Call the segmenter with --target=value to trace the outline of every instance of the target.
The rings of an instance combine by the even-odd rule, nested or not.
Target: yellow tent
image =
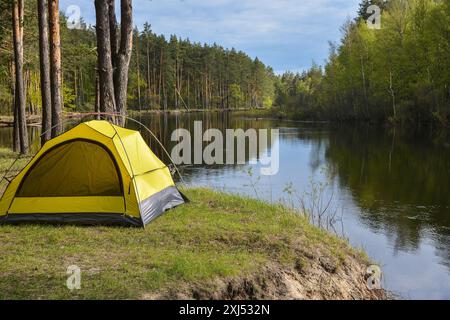
[[[78,125],[65,133],[47,142],[18,175],[8,185],[0,201],[0,222],[12,223],[21,222],[35,222],[91,224],[114,224],[144,226],[165,211],[183,203],[184,197],[175,186],[168,168],[148,147],[139,132],[113,125],[106,121],[90,121]]]

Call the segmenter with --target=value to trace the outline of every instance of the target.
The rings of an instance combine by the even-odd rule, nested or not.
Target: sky
[[[328,41],[338,42],[341,35],[340,28],[346,20],[355,16],[360,0],[133,0],[134,23],[140,30],[145,22],[150,22],[153,32],[167,36],[174,34],[182,38],[188,38],[192,41],[211,44],[216,43],[226,48],[234,48],[244,51],[253,58],[257,57],[267,65],[272,66],[276,73],[281,73],[288,70],[296,72],[307,69],[314,61],[322,66],[328,54]],[[76,11],[68,11],[70,5],[78,5],[80,14],[87,23],[95,25],[95,9],[93,0],[60,0],[60,10],[69,15],[75,15]]]

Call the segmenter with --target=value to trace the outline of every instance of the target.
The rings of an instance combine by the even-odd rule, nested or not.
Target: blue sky
[[[140,28],[147,21],[151,24],[154,32],[168,36],[172,34],[197,42],[208,43],[216,43],[228,48],[232,47],[246,52],[252,57],[258,57],[265,63],[273,67],[276,73],[280,73],[286,70],[299,71],[309,67],[313,60],[322,65],[328,54],[328,41],[338,41],[340,37],[340,28],[347,19],[356,16],[359,0],[133,0],[134,23]],[[95,9],[93,0],[60,0],[60,9],[64,12],[69,5],[76,5],[80,7],[82,17],[90,24],[95,24]]]

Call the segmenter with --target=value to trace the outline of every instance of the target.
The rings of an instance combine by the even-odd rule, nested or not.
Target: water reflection
[[[342,187],[350,190],[355,201],[362,210],[361,219],[371,228],[375,231],[382,229],[393,239],[397,250],[417,250],[424,235],[435,237],[436,230],[441,237],[434,239],[440,241],[450,236],[450,199],[449,195],[450,171],[450,149],[444,147],[442,142],[433,143],[432,137],[423,132],[402,135],[394,130],[388,132],[374,129],[368,130],[360,130],[356,128],[340,128],[330,132],[330,143],[325,154],[333,175],[338,177]]]
[[[202,133],[209,129],[217,129],[221,131],[223,135],[223,162],[225,162],[228,153],[234,154],[234,158],[237,159],[238,152],[236,143],[234,143],[234,150],[227,150],[225,147],[227,142],[226,129],[240,128],[246,130],[250,128],[259,129],[264,129],[260,122],[252,121],[247,121],[243,118],[232,118],[229,114],[220,112],[215,112],[211,113],[183,114],[168,115],[166,114],[155,115],[138,119],[140,121],[144,122],[147,127],[153,132],[162,145],[147,131],[141,131],[144,138],[155,153],[166,162],[170,161],[163,149],[162,144],[169,153],[178,141],[171,141],[171,136],[174,131],[181,128],[188,130],[191,134],[192,140],[191,145],[192,165],[194,162],[194,121],[201,121]],[[259,135],[256,136],[257,144],[257,148],[250,148],[248,140],[246,138],[246,148],[244,154],[245,162],[249,162],[256,159],[257,160],[264,156],[267,152],[271,150],[271,135],[269,130],[266,143],[259,141]],[[127,127],[139,130],[140,125],[131,121],[127,121]],[[226,165],[216,164],[208,167],[211,168],[221,168]],[[202,141],[203,148],[207,146],[210,142]],[[205,166],[204,162],[199,166]]]

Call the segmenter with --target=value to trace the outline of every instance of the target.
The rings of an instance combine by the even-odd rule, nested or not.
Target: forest
[[[324,66],[314,63],[309,69],[299,73],[288,72],[279,75],[257,58],[252,58],[242,51],[224,48],[217,44],[201,44],[172,35],[168,38],[154,33],[149,22],[140,29],[132,25],[130,30],[131,40],[126,93],[120,98],[131,110],[210,109],[266,108],[273,115],[281,114],[298,119],[344,121],[351,120],[398,123],[403,122],[417,123],[430,122],[448,125],[450,118],[450,0],[362,0],[356,18],[343,23],[340,43],[330,42],[329,56]],[[0,115],[13,115],[15,102],[15,69],[12,15],[12,3],[23,1],[23,76],[25,115],[39,115],[43,112],[42,101],[39,36],[39,6],[44,0],[13,0],[0,2]],[[63,112],[100,110],[104,103],[99,95],[105,82],[98,70],[102,60],[98,53],[96,26],[86,24],[82,21],[79,28],[69,28],[65,16],[60,12],[61,103]],[[367,25],[368,9],[374,3],[381,8],[381,29],[372,29]]]
[[[284,73],[277,82],[275,103],[285,108],[297,118],[328,119],[335,120],[369,120],[374,122],[385,121],[392,123],[438,123],[447,126],[450,120],[450,0],[364,0],[360,5],[358,15],[354,20],[346,22],[342,28],[342,38],[340,44],[330,43],[329,59],[323,68],[315,64],[309,69],[300,74]],[[381,29],[371,29],[366,22],[368,7],[374,4],[381,8]]]
[[[274,90],[274,74],[271,68],[265,66],[258,58],[252,59],[243,52],[232,49],[228,50],[216,44],[211,45],[192,42],[188,39],[181,39],[173,35],[168,39],[152,32],[151,25],[147,22],[141,30],[133,29],[133,50],[129,67],[128,99],[129,109],[141,110],[158,109],[224,109],[250,107],[267,107],[272,105]],[[97,56],[95,27],[82,22],[80,29],[68,29],[65,16],[61,13],[60,17],[61,37],[62,92],[64,109],[68,111],[81,111],[94,110],[96,91]],[[27,110],[31,115],[40,113],[39,38],[37,0],[26,0],[24,11],[24,73],[26,88]],[[3,115],[12,113],[13,98],[14,64],[11,23],[11,13],[8,2],[2,1],[0,5],[0,111]]]

